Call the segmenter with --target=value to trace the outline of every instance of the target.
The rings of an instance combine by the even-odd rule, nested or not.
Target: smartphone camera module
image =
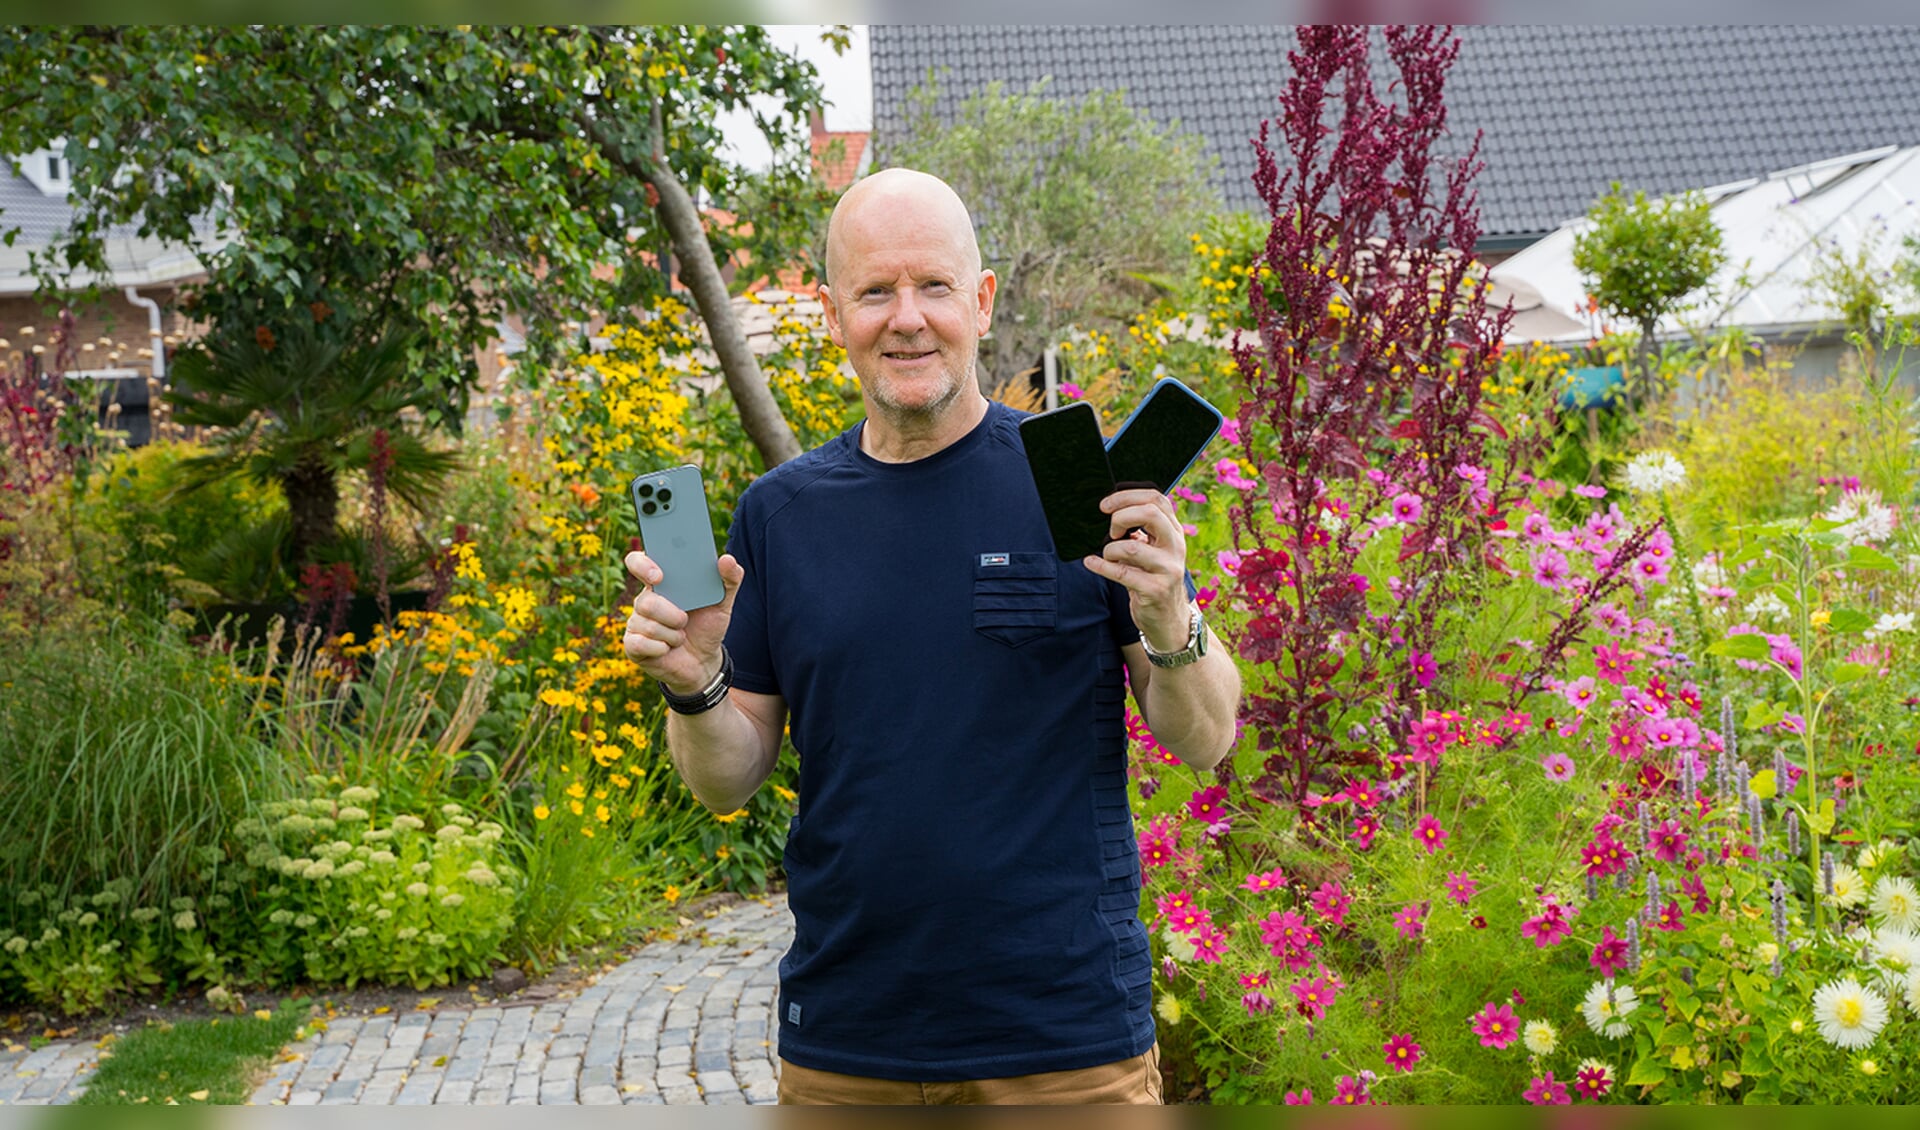
[[[650,498],[654,493],[655,488],[651,483],[640,485],[637,489],[637,494],[642,498]]]
[[[643,515],[652,516],[658,509],[657,504],[651,500],[646,500],[641,505],[641,511]]]

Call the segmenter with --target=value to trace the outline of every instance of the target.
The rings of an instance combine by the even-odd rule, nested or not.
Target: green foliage
[[[105,460],[88,482],[76,519],[100,547],[121,599],[149,609],[162,609],[172,601],[195,602],[232,592],[239,599],[253,599],[267,587],[267,575],[242,583],[227,566],[220,545],[284,512],[284,501],[273,487],[239,478],[226,478],[190,491],[183,465],[206,451],[190,443],[156,443],[114,454]],[[272,544],[276,553],[284,537],[284,522]],[[270,568],[248,570],[255,575],[278,571]]]
[[[1657,319],[1682,308],[1686,299],[1709,281],[1725,260],[1721,234],[1707,199],[1691,195],[1651,202],[1641,190],[1628,197],[1616,182],[1587,215],[1593,226],[1575,237],[1573,261],[1600,306],[1641,326],[1648,335]]]
[[[471,359],[509,310],[527,315],[529,357],[550,360],[563,346],[566,321],[632,305],[664,287],[660,275],[627,250],[663,242],[651,178],[667,175],[729,208],[749,194],[767,202],[744,227],[708,235],[720,260],[743,248],[759,262],[785,263],[813,230],[826,201],[808,166],[803,124],[821,96],[812,66],[780,50],[761,26],[234,26],[38,27],[10,36],[0,53],[0,79],[8,89],[41,91],[0,118],[0,152],[25,153],[65,136],[78,214],[70,235],[34,258],[43,280],[104,266],[110,226],[136,222],[163,240],[197,247],[210,273],[192,308],[217,336],[237,340],[328,308],[356,325],[417,329],[426,335],[425,365],[410,375],[439,394],[428,419],[457,423],[475,367]],[[776,154],[771,171],[756,174],[721,157],[720,118],[749,108]]]
[[[172,1023],[153,1023],[112,1041],[110,1057],[104,1056],[75,1105],[163,1105],[169,1100],[182,1104],[244,1105],[251,1098],[251,1075],[285,1045],[306,1037],[309,1008],[304,999],[282,1000],[277,1008],[225,1019],[198,1019]]]
[[[999,276],[993,336],[981,346],[989,384],[1007,381],[1040,362],[1044,348],[1071,327],[1111,329],[1145,304],[1157,283],[1169,283],[1180,275],[1189,235],[1203,216],[1219,205],[1209,178],[1213,166],[1195,139],[1174,125],[1160,127],[1129,107],[1119,92],[1093,92],[1075,101],[1053,96],[1044,81],[1023,92],[1010,92],[996,82],[964,99],[949,122],[935,115],[936,89],[931,81],[911,95],[903,136],[889,139],[888,160],[945,178],[974,213],[986,265]]]
[[[174,628],[144,616],[128,615],[91,623],[80,636],[43,637],[6,646],[0,674],[0,826],[10,830],[0,845],[0,923],[5,923],[5,890],[46,885],[58,895],[101,889],[108,881],[130,880],[132,901],[159,903],[200,889],[201,854],[218,850],[233,823],[256,805],[284,794],[286,768],[248,732],[254,694],[236,681],[228,661],[187,644]]]

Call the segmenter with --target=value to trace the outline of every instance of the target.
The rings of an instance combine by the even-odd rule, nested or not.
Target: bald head
[[[967,269],[976,275],[980,269],[978,245],[968,210],[953,189],[941,179],[915,170],[897,168],[880,171],[855,182],[842,196],[831,215],[827,236],[826,271],[829,287],[840,280],[851,245],[864,245],[892,229],[915,227],[922,237],[949,244],[962,258]]]

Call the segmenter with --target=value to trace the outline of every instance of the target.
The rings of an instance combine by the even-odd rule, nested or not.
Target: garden
[[[1117,241],[1071,327],[1054,335],[1071,374],[1059,395],[1092,401],[1110,430],[1158,377],[1175,374],[1228,413],[1224,432],[1175,494],[1201,602],[1242,669],[1240,741],[1218,771],[1196,775],[1130,716],[1130,778],[1169,1099],[1227,1104],[1904,1102],[1920,1050],[1920,417],[1907,363],[1920,248],[1849,311],[1847,357],[1824,381],[1792,371],[1792,351],[1720,326],[1657,342],[1653,318],[1696,301],[1717,253],[1704,207],[1611,195],[1578,254],[1607,325],[1579,346],[1511,342],[1474,247],[1476,152],[1447,130],[1445,78],[1458,44],[1438,28],[1390,30],[1393,99],[1370,78],[1365,29],[1304,28],[1273,120],[1258,129],[1260,217],[1181,206],[1159,265],[1126,261],[1146,240]],[[244,254],[213,274],[196,314],[209,332],[177,353],[151,445],[126,448],[76,381],[71,315],[0,335],[0,1005],[67,1017],[184,995],[240,1010],[243,994],[374,984],[440,987],[644,938],[700,893],[776,885],[796,776],[792,754],[743,811],[713,815],[692,799],[665,756],[662,700],[619,648],[634,587],[619,563],[635,535],[625,484],[639,469],[699,463],[721,537],[734,499],[778,454],[761,409],[771,406],[794,450],[814,447],[860,418],[859,385],[820,326],[771,298],[772,339],[745,383],[710,292],[636,277],[612,319],[559,310],[473,428],[453,354],[486,338],[440,283],[366,299],[367,248],[292,242],[305,275]],[[669,215],[682,182],[775,199],[689,142],[623,175],[587,138],[568,136],[565,166],[536,161],[545,94],[532,91],[501,151],[577,193],[667,215],[637,245],[686,236]],[[803,86],[761,43],[695,28],[628,51],[639,88],[718,99],[710,74]],[[488,41],[500,74],[596,74],[609,101],[620,88],[580,42]],[[718,245],[772,263],[802,254],[829,200]],[[572,217],[544,216],[545,270],[562,298],[594,275]],[[1026,343],[983,359],[1003,400],[1035,409]],[[995,163],[925,136],[912,161],[969,191],[967,171]],[[480,50],[454,40],[414,47],[422,84]],[[508,189],[463,166],[449,181],[471,200]],[[1576,375],[1597,368],[1620,380],[1590,396]],[[308,211],[299,224],[362,223]]]

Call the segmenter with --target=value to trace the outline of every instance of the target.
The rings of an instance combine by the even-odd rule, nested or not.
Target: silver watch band
[[[1154,666],[1162,668],[1176,668],[1196,662],[1206,651],[1206,630],[1203,616],[1197,605],[1191,605],[1190,609],[1189,632],[1185,646],[1178,650],[1167,652],[1157,652],[1142,633],[1141,643],[1149,660]]]

